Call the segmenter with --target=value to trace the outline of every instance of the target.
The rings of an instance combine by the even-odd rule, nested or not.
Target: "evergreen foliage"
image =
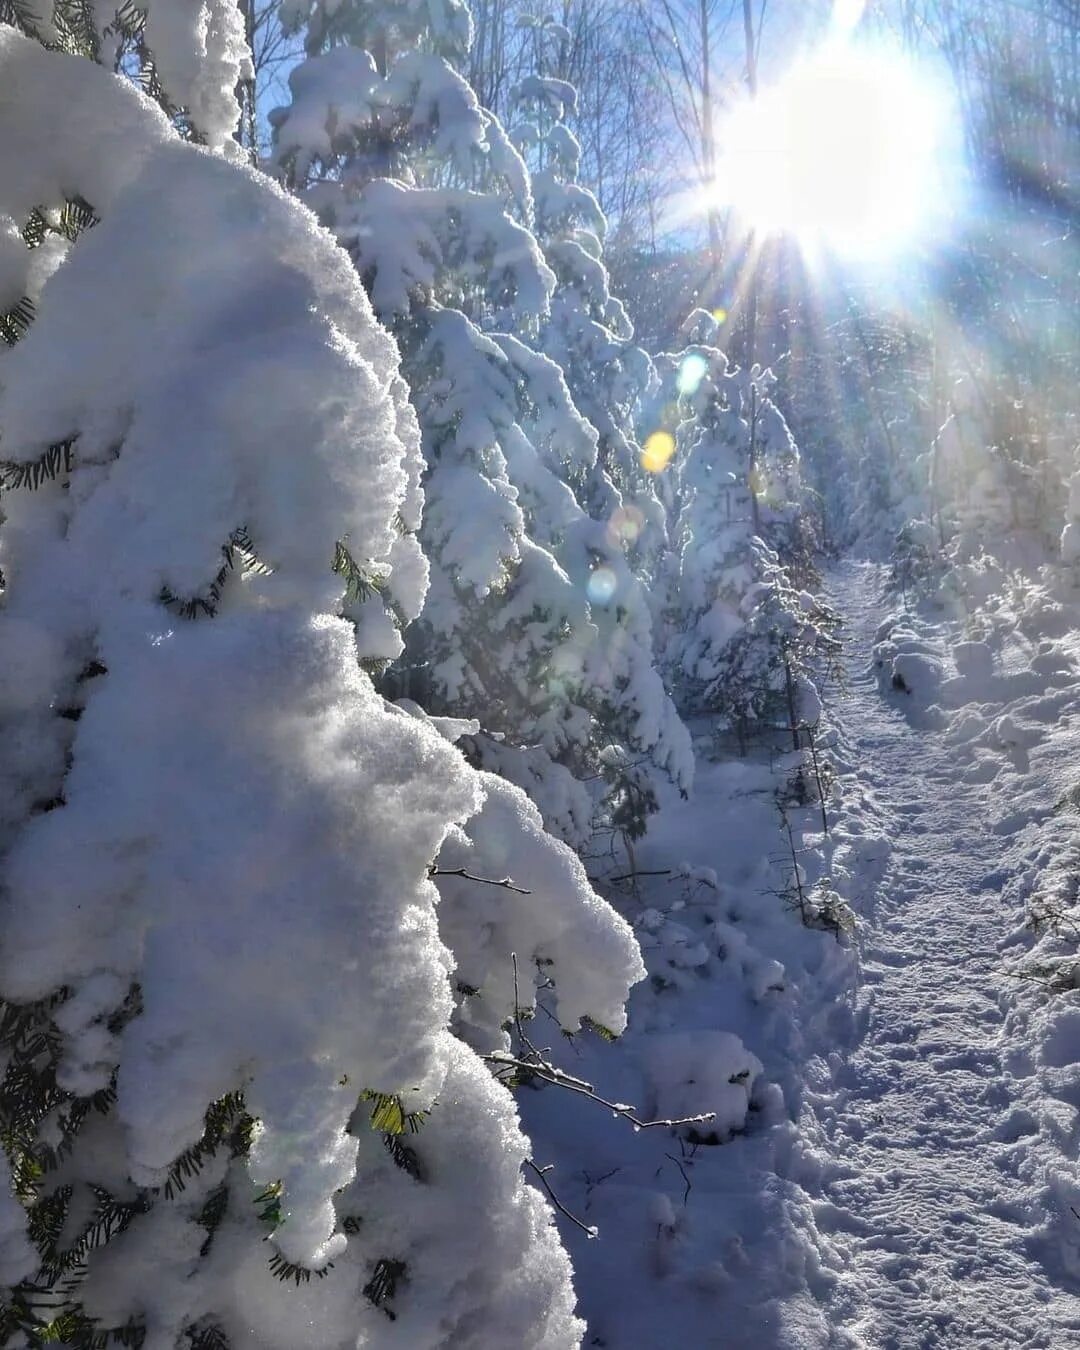
[[[0,641],[6,657],[0,673],[0,1049],[0,1280],[5,1343],[315,1349],[384,1344],[392,1325],[418,1350],[480,1320],[493,1343],[570,1347],[580,1338],[567,1265],[544,1200],[520,1176],[526,1148],[509,1095],[449,1029],[455,958],[439,938],[433,861],[444,846],[471,847],[490,876],[496,846],[521,859],[524,889],[542,902],[497,916],[474,908],[493,973],[517,950],[548,963],[568,1028],[587,1014],[620,1027],[628,987],[643,974],[631,930],[593,893],[579,861],[546,833],[522,793],[473,770],[449,741],[465,729],[383,701],[365,671],[401,651],[400,631],[423,607],[428,567],[419,545],[421,448],[391,340],[376,321],[352,266],[310,216],[235,159],[216,94],[225,90],[236,127],[234,24],[161,27],[169,7],[148,3],[144,35],[167,96],[163,111],[134,90],[138,71],[105,69],[104,31],[94,50],[57,51],[59,27],[0,25],[0,311],[6,316],[0,385]],[[498,1016],[501,989],[484,974],[472,987]],[[481,819],[498,802],[498,828]]]
[[[786,726],[795,748],[801,746],[800,731],[818,720],[819,703],[812,679],[823,672],[836,650],[836,617],[806,587],[815,584],[816,538],[803,517],[800,457],[787,425],[770,397],[770,374],[756,369],[748,374],[732,366],[718,348],[697,343],[664,360],[665,388],[675,417],[670,431],[675,522],[667,592],[667,659],[685,712],[715,714],[744,749],[752,738]],[[685,331],[708,339],[715,321],[701,312],[689,318]]]
[[[425,611],[405,633],[405,652],[384,683],[432,713],[475,718],[481,725],[465,742],[476,763],[527,789],[552,829],[581,846],[598,824],[637,836],[654,801],[644,762],[660,765],[685,789],[690,779],[689,742],[654,669],[647,595],[632,567],[644,550],[612,523],[645,519],[637,503],[624,506],[604,464],[613,462],[658,525],[658,505],[639,468],[630,428],[637,407],[626,372],[650,369],[643,353],[628,351],[628,325],[587,245],[577,240],[557,192],[595,217],[598,209],[585,189],[551,176],[532,176],[497,119],[482,109],[458,68],[469,39],[465,6],[347,4],[287,6],[284,21],[303,28],[307,58],[290,76],[292,102],[272,113],[274,171],[319,213],[352,255],[377,310],[395,333],[423,435],[425,511],[419,537],[433,568]],[[585,332],[603,343],[604,389],[586,402],[566,385],[589,351]],[[562,124],[547,133],[569,151],[573,138]],[[550,79],[542,88],[570,102],[573,91]],[[617,338],[594,314],[619,327]]]

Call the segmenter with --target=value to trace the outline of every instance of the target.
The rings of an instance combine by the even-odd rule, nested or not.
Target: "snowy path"
[[[849,689],[837,712],[854,755],[855,811],[887,835],[893,847],[885,878],[861,913],[865,1024],[859,1044],[837,1069],[835,1089],[814,1101],[807,1126],[829,1159],[815,1215],[818,1227],[838,1249],[843,1268],[827,1309],[836,1336],[876,1350],[923,1350],[930,1347],[1080,1347],[1080,1298],[1051,1282],[1038,1257],[1044,1183],[1030,1139],[1038,1130],[1037,1080],[1021,1042],[1011,1042],[1004,1018],[1009,991],[999,948],[1017,919],[1002,899],[1010,841],[991,828],[1001,812],[988,784],[966,781],[941,731],[919,729],[886,702],[865,670],[881,613],[879,569],[848,563],[834,573],[832,598],[846,619]]]

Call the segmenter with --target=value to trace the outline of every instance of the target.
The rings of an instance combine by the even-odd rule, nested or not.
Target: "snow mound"
[[[746,1049],[739,1037],[729,1032],[710,1030],[684,1030],[651,1034],[643,1049],[643,1059],[651,1092],[650,1105],[655,1116],[667,1119],[678,1119],[713,1112],[713,1119],[692,1127],[695,1137],[709,1143],[723,1142],[744,1129],[752,1090],[763,1069],[761,1061]]]
[[[965,641],[952,645],[952,655],[960,675],[976,679],[989,677],[993,673],[994,659],[993,651],[985,641]]]

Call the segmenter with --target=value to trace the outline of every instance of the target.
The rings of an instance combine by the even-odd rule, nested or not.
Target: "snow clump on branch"
[[[146,1326],[145,1346],[165,1350],[183,1333],[218,1325],[234,1347],[483,1344],[570,1347],[580,1339],[567,1263],[542,1200],[519,1175],[526,1148],[509,1096],[450,1032],[452,955],[441,938],[432,863],[449,834],[490,866],[493,834],[482,813],[498,812],[511,865],[522,847],[538,906],[506,915],[506,940],[555,959],[562,1016],[619,1020],[627,988],[642,972],[634,941],[516,791],[484,780],[434,728],[384,703],[363,667],[386,651],[344,616],[386,589],[397,621],[421,610],[427,574],[413,537],[419,517],[419,436],[390,338],[376,321],[352,264],[311,215],[253,172],[178,140],[167,118],[119,77],[0,27],[0,218],[17,222],[78,200],[85,227],[34,296],[35,318],[0,362],[2,473],[0,648],[0,844],[4,894],[0,994],[17,1014],[45,1027],[56,1080],[12,1147],[12,1167],[46,1158],[45,1182],[18,1186],[26,1205],[62,1204],[103,1224],[74,1297],[81,1317]],[[30,1265],[6,1210],[2,1220],[5,1275],[25,1278]],[[574,991],[576,945],[602,956],[606,973]],[[273,1278],[332,1264],[321,1282],[295,1290]],[[95,1101],[99,1115],[56,1115],[71,1101]],[[481,978],[506,1002],[498,961]],[[414,1149],[398,1140],[423,1121]]]

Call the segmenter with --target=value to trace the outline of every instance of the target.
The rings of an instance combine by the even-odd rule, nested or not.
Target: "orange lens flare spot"
[[[663,431],[658,431],[651,434],[647,439],[642,450],[641,459],[642,466],[650,473],[660,473],[666,466],[675,451],[675,440],[671,434]]]

